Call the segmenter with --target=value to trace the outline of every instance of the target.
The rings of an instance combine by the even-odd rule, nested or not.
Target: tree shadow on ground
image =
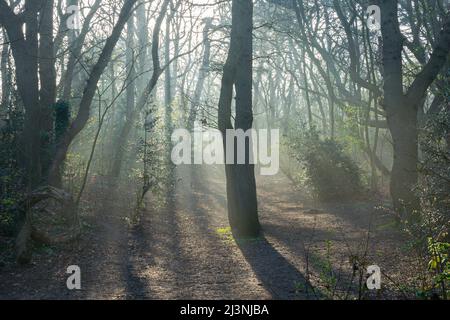
[[[162,295],[166,298],[171,298],[160,292],[156,292],[154,285],[151,281],[153,277],[160,277],[164,281],[168,278],[166,274],[152,274],[152,272],[159,272],[162,268],[170,272],[173,266],[170,263],[170,255],[173,253],[180,253],[180,246],[179,231],[177,227],[175,214],[176,210],[173,187],[169,186],[167,202],[165,208],[159,212],[155,210],[145,210],[138,225],[132,227],[129,233],[126,265],[123,268],[123,276],[125,279],[125,295],[126,299],[152,299],[157,298]],[[174,279],[167,279],[168,282]]]
[[[163,210],[146,210],[140,224],[130,232],[126,266],[122,269],[126,280],[125,297],[131,299],[216,299],[225,297],[231,299],[235,297],[229,285],[233,282],[234,273],[228,269],[224,270],[223,264],[231,264],[233,260],[227,259],[219,238],[214,235],[214,228],[211,224],[211,217],[203,207],[202,198],[206,189],[200,188],[195,178],[191,176],[197,174],[189,168],[177,168],[177,183],[176,190],[171,190],[167,204]]]
[[[266,290],[270,292],[273,298],[277,300],[291,300],[298,299],[303,300],[316,299],[320,299],[321,295],[309,282],[302,273],[275,249],[267,240],[264,236],[256,239],[236,239],[236,243],[247,261],[251,266],[257,277]]]
[[[262,287],[269,293],[273,299],[283,300],[304,299],[319,299],[322,295],[317,289],[313,288],[302,273],[290,262],[262,235],[259,239],[243,239],[235,238],[235,242]],[[209,176],[207,189],[209,196],[217,202],[217,204],[226,216],[226,203],[225,180],[223,168],[215,168],[207,173]],[[200,178],[196,182],[199,184],[205,183]],[[198,179],[198,174],[193,176]],[[202,178],[207,174],[202,174]]]

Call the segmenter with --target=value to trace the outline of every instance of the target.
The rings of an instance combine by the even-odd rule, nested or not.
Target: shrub
[[[450,243],[438,242],[429,237],[428,242],[428,249],[430,260],[428,264],[428,268],[433,275],[433,290],[437,290],[440,294],[443,299],[448,299],[448,292],[450,281],[450,264],[449,259]]]
[[[450,199],[449,201],[450,188],[450,112],[443,111],[428,120],[422,131],[421,138],[422,161],[420,166],[421,176],[420,182],[416,189],[417,193],[421,200],[422,214],[422,221],[426,218],[432,222],[432,230],[427,230],[429,236],[438,237],[448,232],[450,219]]]
[[[22,198],[23,186],[23,173],[19,168],[17,160],[19,141],[20,130],[23,120],[20,112],[10,112],[8,119],[4,120],[4,124],[0,129],[0,236],[12,236],[15,232],[17,219],[16,210],[17,205]]]
[[[319,135],[314,129],[299,136],[291,139],[291,149],[295,157],[303,164],[306,174],[306,182],[312,190],[314,196],[320,200],[325,202],[336,201],[336,200],[343,201],[354,199],[361,195],[362,186],[360,170],[356,164],[349,156],[345,154],[343,146],[335,140],[327,139],[321,139]]]
[[[449,155],[450,147],[450,112],[444,111],[429,117],[421,131],[421,146],[420,181],[416,187],[416,192],[421,201],[420,219],[409,221],[403,221],[402,228],[409,238],[409,247],[414,250],[419,258],[426,258],[427,264],[423,266],[426,281],[418,293],[419,297],[427,299],[448,299],[449,295],[450,275],[450,264],[448,259],[450,252],[449,236],[450,214],[450,203],[449,199],[450,189],[450,159]]]

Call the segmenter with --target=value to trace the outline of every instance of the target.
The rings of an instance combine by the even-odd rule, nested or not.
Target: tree
[[[253,49],[252,41],[253,21],[253,5],[252,0],[232,0],[232,25],[230,46],[227,60],[224,66],[219,104],[218,122],[223,138],[224,147],[226,150],[227,140],[226,130],[233,129],[231,107],[233,96],[233,85],[236,91],[236,114],[234,128],[246,131],[251,128],[253,123],[252,100],[252,71]],[[235,164],[226,164],[225,168],[226,172],[228,208],[229,221],[233,232],[236,236],[251,237],[259,236],[260,228],[258,214],[254,165],[249,163],[250,147],[249,141],[246,141],[245,148],[246,164],[237,164],[236,157],[237,152],[234,152],[235,158]]]
[[[54,63],[52,26],[53,22],[53,1],[37,1],[27,0],[24,5],[24,9],[20,14],[15,14],[12,7],[8,5],[6,1],[2,0],[0,4],[0,25],[5,28],[11,48],[14,60],[17,86],[25,111],[24,127],[22,137],[23,149],[20,162],[26,173],[28,189],[33,189],[42,181],[42,166],[48,166],[42,163],[42,149],[46,146],[51,135],[49,121],[50,112],[49,111],[55,95],[55,81]],[[38,18],[41,14],[40,22]]]
[[[134,19],[130,18],[127,24],[127,37],[126,41],[127,47],[125,57],[125,63],[130,79],[126,91],[126,101],[125,122],[117,138],[118,139],[111,170],[111,176],[117,178],[119,177],[121,169],[127,141],[129,133],[132,127],[136,96],[136,83],[135,79],[136,75],[136,67],[134,62],[135,58],[135,43],[134,39],[135,35],[135,26]],[[145,6],[141,5],[138,10],[145,10]],[[141,54],[145,56],[145,49]]]
[[[82,52],[82,49],[92,21],[101,4],[101,0],[96,0],[85,19],[82,27],[78,35],[75,38],[75,30],[70,30],[69,38],[70,48],[70,52],[67,64],[65,71],[62,76],[63,81],[62,86],[62,95],[61,99],[66,102],[69,103],[72,97],[72,90],[74,79],[76,75],[75,70],[76,72],[77,62]],[[78,2],[78,0],[70,0],[72,1],[71,5],[76,5]]]
[[[450,20],[448,15],[440,14],[432,24],[435,31],[427,34],[434,34],[435,39],[427,39],[433,49],[427,62],[425,46],[421,44],[420,23],[424,23],[428,29],[428,22],[426,17],[422,17],[422,21],[415,25],[412,17],[410,4],[398,1],[378,1],[381,11],[381,30],[380,69],[383,91],[376,82],[373,53],[370,44],[370,39],[363,39],[368,36],[363,26],[362,39],[367,42],[362,55],[359,40],[361,36],[357,28],[353,26],[354,22],[349,22],[339,0],[334,0],[333,5],[339,20],[343,27],[350,66],[348,71],[350,79],[360,92],[351,99],[361,101],[361,89],[366,89],[369,93],[369,99],[366,117],[366,131],[368,124],[378,129],[383,128],[389,129],[393,142],[394,155],[390,186],[390,191],[395,210],[399,212],[405,212],[410,215],[419,209],[419,201],[414,193],[414,189],[417,185],[419,176],[418,171],[419,156],[418,147],[419,125],[419,115],[424,112],[424,106],[428,91],[433,83],[440,82],[438,76],[448,60],[448,54],[450,50]],[[421,66],[421,71],[405,77],[405,58],[409,53],[404,51],[408,48]],[[384,174],[390,173],[376,156],[376,150],[370,150],[370,140],[364,150],[369,156],[373,166],[377,166]],[[412,42],[401,30],[401,7],[405,5],[412,36]],[[370,121],[370,116],[372,101],[381,101],[382,113],[386,118],[385,122],[378,120],[379,112],[375,104],[376,121]],[[306,15],[301,1],[293,0],[299,21],[304,20]],[[329,50],[324,51],[314,39],[310,39],[314,48],[318,49],[325,61],[330,54]],[[337,72],[333,72],[337,85],[338,90],[349,97],[347,90],[337,82],[340,76]],[[358,17],[356,3],[351,3],[349,10],[354,17]],[[362,77],[363,69],[367,69],[367,80]],[[439,106],[439,95],[432,108]],[[364,55],[372,57],[364,64]],[[306,38],[305,31],[302,31],[303,37]],[[417,1],[414,6],[419,6]],[[421,16],[416,18],[421,21]]]
[[[0,117],[3,117],[7,113],[8,105],[8,100],[10,96],[11,90],[11,83],[10,74],[8,68],[9,59],[10,53],[9,44],[7,43],[7,39],[6,34],[2,31],[2,39],[3,43],[2,48],[0,60],[0,73],[2,82],[1,91],[2,91],[0,103]]]
[[[194,122],[196,118],[202,94],[204,88],[204,84],[207,78],[209,72],[210,66],[211,46],[211,42],[209,38],[209,33],[212,26],[212,20],[208,18],[204,20],[205,25],[203,31],[203,38],[204,50],[201,67],[200,68],[197,82],[195,87],[194,94],[191,104],[189,112],[188,123],[188,128],[191,129],[194,127]]]
[[[126,0],[122,6],[119,18],[110,36],[107,40],[97,61],[91,71],[84,90],[79,106],[79,110],[76,118],[71,124],[66,133],[62,138],[58,145],[49,173],[49,181],[51,185],[61,185],[61,168],[67,154],[69,147],[73,140],[82,130],[86,125],[89,120],[91,105],[97,89],[97,85],[112,56],[112,53],[131,14],[134,6],[137,0]]]
[[[153,70],[150,78],[144,87],[136,86],[139,93],[137,100],[133,94],[133,99],[127,106],[127,115],[123,127],[121,128],[119,138],[115,152],[111,174],[114,177],[118,177],[120,174],[126,146],[131,132],[132,127],[137,116],[145,107],[157,84],[159,79],[163,73],[165,66],[161,68],[160,58],[159,56],[161,27],[167,12],[170,0],[164,0],[162,4],[157,18],[156,19],[152,36],[152,46],[151,53]],[[138,10],[138,17],[139,41],[141,44],[141,53],[139,67],[140,68],[139,73],[144,73],[144,59],[147,55],[143,44],[147,41],[147,34],[141,31],[145,26],[145,11],[143,7]],[[128,96],[131,100],[131,91]]]
[[[382,51],[384,90],[384,97],[383,106],[386,112],[388,125],[393,139],[394,147],[394,162],[391,177],[391,194],[395,209],[403,212],[404,208],[409,215],[419,208],[419,201],[412,191],[418,182],[418,115],[423,106],[427,91],[435,80],[448,59],[448,55],[450,51],[450,15],[444,22],[440,35],[428,62],[405,91],[402,53],[405,42],[399,26],[398,0],[381,0],[379,4],[381,9],[382,17],[381,25],[382,37]]]

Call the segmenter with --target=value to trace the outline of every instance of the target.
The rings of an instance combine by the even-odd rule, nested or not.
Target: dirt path
[[[258,196],[261,222],[264,230],[264,237],[250,241],[233,241],[227,225],[225,185],[223,169],[216,167],[178,167],[174,201],[166,210],[145,213],[139,226],[129,230],[112,198],[103,209],[104,219],[89,232],[89,237],[73,248],[62,248],[51,253],[39,255],[34,265],[26,267],[7,265],[0,268],[0,298],[126,299],[314,299],[325,296],[346,295],[349,290],[346,284],[352,277],[352,266],[349,261],[352,255],[358,256],[368,251],[367,260],[389,270],[394,278],[402,269],[392,258],[401,253],[396,245],[397,235],[380,227],[387,222],[387,218],[369,204],[336,205],[320,208],[305,205],[305,201],[283,174],[273,177],[258,177]],[[68,291],[65,286],[65,268],[72,264],[80,265],[82,273],[82,291]],[[373,229],[370,234],[370,242],[366,247],[369,229]],[[336,282],[343,285],[332,285]]]

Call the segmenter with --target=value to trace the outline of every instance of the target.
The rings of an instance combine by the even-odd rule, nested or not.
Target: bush
[[[314,196],[321,201],[327,202],[339,200],[344,201],[354,199],[361,195],[362,186],[360,170],[356,164],[349,156],[345,154],[343,146],[334,140],[328,139],[321,139],[319,135],[314,129],[299,136],[291,139],[290,148],[294,155],[303,164],[306,174],[306,182],[312,190]]]
[[[16,209],[17,205],[23,196],[23,172],[19,169],[19,165],[16,159],[18,152],[20,130],[18,128],[22,128],[22,115],[18,112],[11,112],[8,119],[3,120],[4,125],[0,129],[0,236],[12,236],[16,231],[17,214]]]
[[[450,112],[443,111],[428,120],[422,131],[421,138],[421,147],[423,159],[420,166],[421,176],[420,182],[416,189],[417,193],[421,200],[422,214],[422,220],[428,218],[432,221],[431,230],[427,230],[428,234],[434,237],[442,237],[443,234],[448,233],[450,218],[450,198],[449,200],[450,189]]]
[[[430,237],[428,240],[428,250],[430,258],[428,265],[429,270],[433,275],[433,285],[432,289],[437,291],[439,296],[446,300],[448,297],[448,292],[450,281],[450,264],[449,257],[450,247],[450,243],[437,242]]]
[[[450,282],[450,265],[449,258],[450,250],[449,237],[450,215],[450,203],[449,199],[450,189],[450,129],[450,112],[443,111],[430,117],[422,128],[421,133],[421,147],[420,180],[415,190],[421,202],[420,219],[410,221],[404,220],[401,226],[409,239],[409,248],[415,251],[418,257],[425,258],[428,263],[422,266],[426,281],[424,281],[422,287],[418,293],[419,297],[426,299],[448,299]]]

